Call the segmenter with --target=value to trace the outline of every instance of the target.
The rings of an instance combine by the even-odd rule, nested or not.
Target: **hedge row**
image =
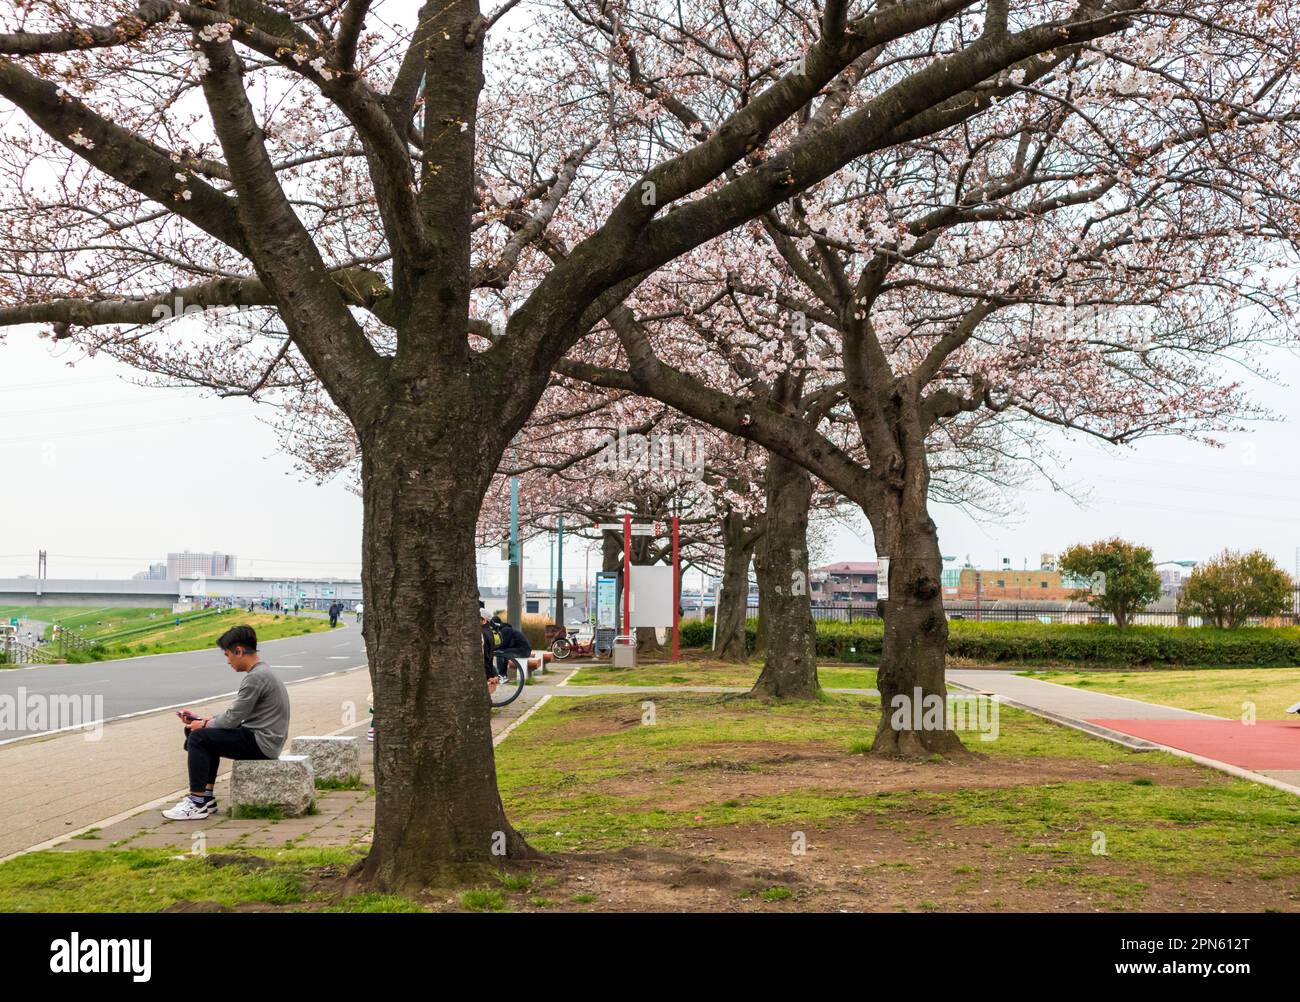
[[[1228,631],[1204,627],[1135,626],[1123,629],[1108,625],[1088,625],[954,621],[949,624],[948,655],[981,663],[1025,663],[1070,662],[1125,665],[1300,666],[1300,628],[1246,628]],[[883,648],[883,624],[876,620],[857,623],[819,622],[817,626],[817,656],[841,661],[875,663]],[[712,640],[712,622],[693,621],[682,626],[680,634],[683,646],[708,648]],[[749,649],[754,649],[756,620],[745,624]]]

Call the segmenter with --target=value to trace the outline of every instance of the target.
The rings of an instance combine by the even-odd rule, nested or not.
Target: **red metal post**
[[[631,585],[630,564],[631,515],[624,515],[624,572],[625,576],[624,589],[624,606],[623,629],[624,635],[630,635],[630,591]]]
[[[673,661],[678,660],[679,642],[680,579],[679,558],[679,518],[674,515],[672,525],[672,553],[674,578],[673,597]]]

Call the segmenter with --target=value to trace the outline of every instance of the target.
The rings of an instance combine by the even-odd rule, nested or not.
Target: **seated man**
[[[504,677],[507,673],[509,660],[517,657],[526,659],[532,655],[531,643],[523,633],[508,623],[502,621],[499,615],[492,618],[491,625],[501,639],[495,651],[497,674]]]
[[[277,759],[288,736],[290,705],[286,686],[259,657],[255,632],[250,626],[242,625],[231,628],[218,639],[217,646],[224,651],[227,662],[235,671],[244,675],[234,701],[229,709],[216,717],[201,719],[184,709],[176,714],[185,722],[190,794],[162,815],[170,820],[196,820],[215,813],[217,806],[213,791],[220,759]]]

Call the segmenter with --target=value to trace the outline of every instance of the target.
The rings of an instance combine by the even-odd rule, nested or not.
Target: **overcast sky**
[[[0,441],[5,473],[0,494],[0,577],[35,572],[38,548],[49,551],[49,577],[127,578],[177,549],[236,553],[241,575],[324,575],[357,577],[360,570],[361,502],[338,482],[319,487],[298,477],[271,429],[259,416],[266,410],[243,399],[218,400],[191,389],[159,390],[129,384],[130,369],[102,356],[68,365],[77,355],[25,329],[10,330],[0,348]],[[1222,451],[1180,440],[1160,439],[1119,451],[1090,441],[1064,442],[1057,447],[1066,462],[1062,477],[1092,495],[1084,507],[1042,485],[1022,496],[1020,514],[994,521],[940,506],[936,513],[944,552],[989,568],[1008,556],[1016,567],[1037,567],[1041,552],[1057,552],[1072,543],[1119,534],[1152,547],[1157,559],[1202,559],[1224,548],[1262,548],[1294,573],[1300,537],[1300,358],[1277,351],[1268,360],[1283,386],[1251,379],[1256,401],[1283,415],[1283,420],[1233,437]],[[874,556],[870,533],[862,522],[857,530],[837,528],[823,554],[828,560],[866,560]],[[536,542],[525,551],[527,582],[547,578],[548,547]],[[504,584],[505,569],[496,552],[480,553],[480,582],[485,586]],[[566,581],[582,582],[585,542],[566,546]]]

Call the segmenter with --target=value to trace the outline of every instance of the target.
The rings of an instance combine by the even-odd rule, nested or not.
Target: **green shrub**
[[[1132,626],[1125,629],[1099,624],[1045,624],[1034,622],[974,622],[961,620],[949,622],[949,656],[984,663],[1016,663],[1073,662],[1098,664],[1139,665],[1293,666],[1300,665],[1300,628],[1250,628],[1223,630],[1207,627]],[[877,619],[858,622],[818,622],[817,627],[817,654],[820,659],[854,663],[878,663],[883,649],[884,624]],[[713,635],[695,622],[682,631],[682,646],[708,648]],[[754,649],[755,620],[746,623],[748,647]]]

